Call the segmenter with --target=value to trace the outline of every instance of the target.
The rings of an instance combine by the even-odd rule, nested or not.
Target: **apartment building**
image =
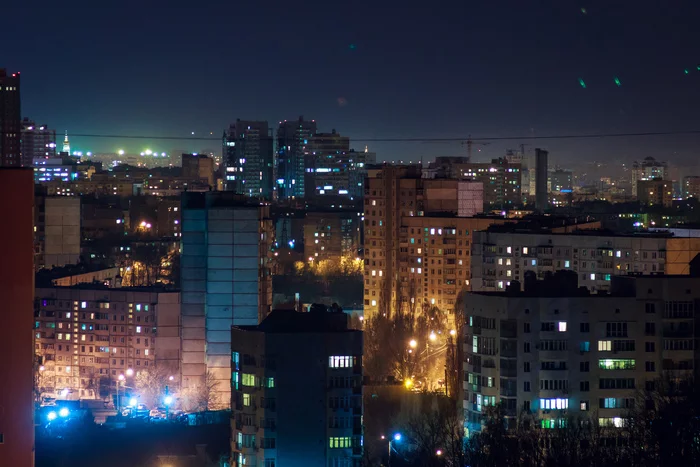
[[[231,333],[232,352],[231,403],[232,410],[231,465],[238,467],[251,465],[264,466],[302,465],[310,467],[324,467],[328,466],[357,467],[361,465],[363,448],[362,409],[362,363],[363,345],[362,332],[348,328],[348,316],[342,312],[326,312],[313,310],[304,314],[290,310],[275,310],[256,326],[234,326]]]
[[[53,393],[67,399],[94,399],[105,398],[115,393],[119,374],[131,379],[140,371],[162,365],[172,373],[176,385],[180,379],[180,293],[157,288],[112,288],[91,284],[80,284],[73,287],[37,288],[35,304],[35,354],[40,365],[35,376],[40,392]]]
[[[364,213],[365,303],[364,308],[366,317],[378,312],[394,312],[400,309],[416,311],[427,305],[435,305],[451,312],[457,292],[469,284],[469,268],[471,235],[475,230],[484,229],[493,223],[504,222],[502,218],[455,217],[461,212],[473,205],[473,199],[461,196],[460,184],[471,182],[448,179],[424,179],[418,166],[385,166],[372,168],[365,189]]]
[[[522,284],[526,271],[533,271],[539,279],[547,273],[559,270],[569,270],[577,273],[580,285],[588,288],[591,292],[606,291],[610,289],[611,278],[617,275],[666,273],[671,274],[689,274],[688,263],[700,250],[700,238],[679,238],[665,232],[620,234],[602,230],[581,230],[564,233],[548,230],[519,229],[517,224],[500,227],[496,227],[474,234],[472,249],[472,291],[502,291],[515,279]]]
[[[357,257],[361,248],[361,218],[358,212],[351,210],[337,210],[325,212],[307,212],[303,220],[304,256],[315,261],[330,259],[338,260],[342,256],[353,259]]]
[[[593,296],[578,286],[574,273],[560,272],[544,281],[529,281],[524,291],[515,286],[503,292],[471,292],[465,303],[464,354],[464,420],[466,433],[480,431],[483,412],[490,406],[503,402],[510,423],[522,412],[535,414],[543,428],[555,428],[564,424],[567,415],[591,415],[603,426],[620,427],[624,425],[625,410],[632,406],[637,389],[652,389],[663,371],[678,377],[692,375],[697,367],[696,354],[698,305],[700,297],[700,277],[680,276],[655,276],[613,277],[610,294]]]

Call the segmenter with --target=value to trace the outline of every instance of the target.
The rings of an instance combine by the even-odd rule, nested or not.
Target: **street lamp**
[[[450,330],[450,334],[451,336],[455,336],[457,332],[455,331],[457,330],[454,329]]]
[[[135,371],[131,368],[128,368],[126,371],[126,375],[130,377],[133,376],[134,372]]]
[[[120,391],[120,387],[123,382],[125,378],[124,374],[119,374],[117,384],[117,415],[120,415],[121,413]]]
[[[400,442],[402,436],[400,433],[396,433],[393,435],[393,439],[390,439],[388,445],[388,467],[392,466],[391,465],[391,460],[392,442]]]
[[[416,348],[417,346],[417,341],[415,339],[411,339],[409,342],[409,346],[412,348]]]
[[[438,449],[436,452],[436,456],[440,457],[441,455],[442,457],[443,451],[439,449]]]
[[[430,341],[434,341],[433,342],[437,339],[437,336],[434,331],[431,331],[430,335],[429,336]]]

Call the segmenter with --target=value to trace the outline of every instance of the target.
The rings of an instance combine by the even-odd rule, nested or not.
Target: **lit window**
[[[372,300],[371,302],[371,306],[377,306],[377,304],[376,300]]]
[[[373,277],[376,276],[376,270],[372,270],[371,273],[371,274]]]
[[[508,254],[512,253],[512,247],[508,246],[506,249],[506,250]]]
[[[241,384],[244,386],[252,387],[256,386],[256,376],[253,374],[243,373],[242,375],[242,379]]]
[[[523,250],[523,254],[528,254],[529,249],[527,248],[529,247],[523,247],[522,252]]]
[[[329,368],[350,368],[354,365],[355,361],[355,357],[351,356],[329,356]],[[273,377],[272,386],[267,387],[274,387],[274,381]]]
[[[599,341],[598,342],[598,351],[611,351],[612,345],[611,341],[609,340],[601,340]]]
[[[383,275],[383,273],[380,269],[379,273],[379,277],[382,277]]]
[[[596,277],[595,273],[591,273],[590,276],[590,280],[595,280],[596,278]]]
[[[268,388],[274,388],[275,386],[275,381],[274,377],[267,377],[266,379],[265,386]]]
[[[136,311],[141,311],[141,304],[136,304]]]
[[[87,308],[87,302],[83,301],[81,304],[81,308],[83,309]]]
[[[145,349],[144,353],[147,357],[149,354],[149,349]]]
[[[243,396],[243,405],[247,407],[251,405],[251,395],[246,393],[244,393]]]
[[[559,332],[566,332],[567,328],[567,323],[565,322],[558,322],[558,328]]]
[[[570,267],[570,262],[569,260],[565,260],[564,265],[566,268]]]
[[[511,270],[507,270],[507,277],[511,277],[512,276],[512,272]]]
[[[141,328],[142,330],[141,326],[136,326],[136,331],[137,333],[141,333]]]
[[[534,266],[538,265],[537,264],[537,260],[536,259],[532,259],[531,261],[531,265]]]

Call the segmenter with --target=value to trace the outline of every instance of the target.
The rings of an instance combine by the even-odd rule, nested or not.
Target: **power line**
[[[700,130],[683,130],[679,131],[659,131],[616,133],[592,133],[584,134],[544,135],[540,136],[532,135],[485,137],[471,137],[467,136],[461,137],[439,138],[420,137],[410,138],[401,137],[389,138],[350,138],[354,142],[420,142],[425,143],[458,142],[470,140],[474,142],[485,141],[539,140],[576,139],[587,139],[636,137],[687,135],[700,135]],[[133,135],[73,133],[69,137],[101,138],[110,139],[132,139],[202,141],[222,141],[222,138],[212,137],[178,136]]]

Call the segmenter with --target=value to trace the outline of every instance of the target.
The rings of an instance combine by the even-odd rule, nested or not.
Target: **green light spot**
[[[684,72],[686,75],[689,74],[689,70],[687,69],[685,69]]]
[[[583,14],[587,14],[587,12],[586,8],[581,8],[581,10],[580,10]]]
[[[614,77],[614,81],[615,83],[618,87],[621,86],[621,82],[618,77]]]
[[[585,89],[586,87],[586,85],[583,79],[579,78],[579,83],[581,86],[581,87]]]

